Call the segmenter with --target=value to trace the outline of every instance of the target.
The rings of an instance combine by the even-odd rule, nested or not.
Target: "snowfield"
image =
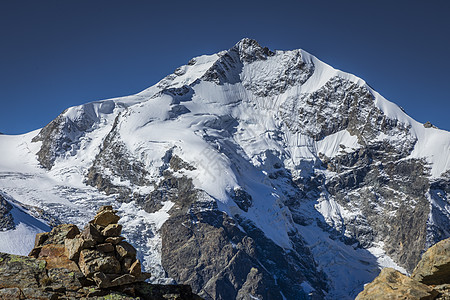
[[[169,217],[174,203],[167,201],[159,211],[152,213],[144,212],[136,202],[120,203],[115,201],[116,194],[109,195],[85,184],[87,174],[102,147],[104,140],[113,128],[133,160],[139,161],[148,172],[145,177],[151,184],[140,186],[120,177],[114,177],[114,171],[105,167],[104,174],[110,176],[115,185],[129,188],[138,194],[144,195],[153,191],[167,163],[163,159],[170,150],[194,169],[175,172],[175,176],[186,176],[192,179],[196,188],[203,191],[218,203],[218,208],[231,216],[237,214],[252,221],[269,238],[284,249],[293,249],[291,232],[298,232],[307,243],[320,269],[326,273],[330,281],[329,299],[350,299],[362,289],[363,284],[372,280],[381,267],[393,267],[405,273],[407,272],[385,253],[382,241],[366,249],[331,238],[329,233],[315,223],[301,224],[294,223],[292,213],[284,203],[295,194],[285,177],[267,176],[279,170],[273,166],[284,166],[295,179],[309,176],[313,167],[318,166],[321,156],[331,158],[355,152],[363,147],[361,140],[344,128],[317,141],[305,131],[314,129],[315,124],[303,124],[301,131],[291,131],[277,111],[288,102],[314,93],[323,87],[334,77],[339,77],[368,90],[373,96],[375,106],[387,117],[397,120],[409,129],[409,134],[416,142],[408,158],[424,159],[430,169],[430,179],[439,178],[450,169],[450,133],[436,128],[427,128],[404,113],[398,106],[382,97],[358,77],[335,69],[302,50],[277,51],[266,59],[244,64],[239,68],[229,67],[226,81],[220,84],[205,79],[209,71],[220,63],[226,52],[196,57],[153,86],[135,95],[99,101],[68,109],[62,116],[67,120],[75,121],[87,118],[93,122],[89,130],[79,135],[73,133],[71,149],[58,154],[50,171],[40,165],[36,155],[43,142],[31,142],[40,130],[17,136],[0,135],[0,190],[14,206],[12,213],[17,227],[13,230],[0,232],[0,251],[25,255],[33,248],[35,233],[51,230],[45,218],[31,212],[29,206],[42,208],[46,214],[64,223],[85,224],[101,205],[112,204],[120,212],[124,235],[137,247],[145,269],[153,274],[153,282],[170,282],[161,264],[161,238],[159,232],[162,225]],[[350,211],[325,195],[318,200],[298,199],[303,214],[332,224],[353,218],[358,214],[357,209]],[[251,195],[254,204],[246,211],[241,210],[229,195],[234,191],[241,188]],[[282,86],[278,80],[293,63],[304,63],[303,71],[292,71]],[[385,141],[398,140],[399,136],[380,134],[374,140]],[[334,176],[332,171],[323,168],[318,172],[326,178]],[[306,281],[301,285],[308,294],[315,289]],[[280,90],[278,94],[270,94],[269,87]]]

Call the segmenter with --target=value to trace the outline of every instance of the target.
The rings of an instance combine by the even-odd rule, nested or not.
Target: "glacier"
[[[14,207],[15,229],[0,232],[1,245],[0,250],[22,255],[33,248],[34,234],[60,222],[80,225],[87,222],[101,205],[112,204],[122,217],[124,235],[136,246],[145,269],[153,274],[152,282],[180,282],[192,284],[195,292],[207,299],[222,299],[228,295],[241,299],[248,295],[259,298],[351,299],[385,267],[390,266],[406,273],[426,248],[449,235],[450,213],[450,133],[433,127],[427,128],[404,113],[402,109],[376,92],[363,80],[351,74],[337,70],[302,50],[272,51],[249,39],[243,39],[230,49],[216,54],[195,57],[153,86],[135,95],[93,102],[69,108],[42,129],[18,136],[0,135],[0,192]],[[211,250],[210,255],[218,254],[230,270],[220,273],[215,265],[200,254],[193,258],[199,265],[192,267],[185,260],[186,253],[170,254],[171,244],[182,226],[202,236],[193,238],[204,243],[198,248],[209,247],[214,233],[226,246],[224,253]],[[232,259],[240,259],[248,264],[248,271],[235,271]],[[286,274],[285,265],[290,263],[295,270],[294,275]],[[201,274],[194,278],[186,272],[193,267]],[[271,287],[273,292],[261,291],[263,285]],[[191,233],[186,233],[186,245],[192,240]],[[25,218],[30,225],[20,225]],[[412,224],[415,231],[405,229]],[[233,231],[240,239],[233,239]]]

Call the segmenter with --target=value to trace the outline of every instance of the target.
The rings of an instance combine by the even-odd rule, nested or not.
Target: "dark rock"
[[[81,250],[88,248],[93,247],[96,243],[94,239],[91,239],[85,240],[82,235],[77,235],[75,238],[71,239],[66,239],[65,242],[65,252],[67,257],[71,260],[77,261],[79,257]]]
[[[105,240],[106,243],[113,243],[111,244],[115,245],[119,243],[125,239],[124,237],[107,237]]]
[[[39,254],[39,259],[43,259],[47,262],[46,267],[48,269],[58,268],[62,268],[67,269],[71,271],[78,272],[80,271],[76,263],[68,258],[66,255],[65,246],[57,244],[49,244],[43,246]]]
[[[133,185],[146,185],[149,183],[146,177],[148,173],[146,170],[144,165],[138,159],[134,159],[132,155],[122,141],[120,141],[120,136],[117,130],[117,126],[120,115],[120,113],[115,120],[112,128],[104,140],[100,151],[95,158],[93,164],[89,169],[85,183],[92,186],[96,187],[107,194],[120,193],[123,200],[128,199],[131,193],[130,189],[114,185],[112,178],[118,178],[129,181]],[[110,176],[104,175],[102,171],[106,166],[113,172]]]
[[[99,231],[93,224],[89,223],[85,225],[85,226],[82,233],[81,234],[81,238],[86,241],[91,241],[91,243],[94,242],[94,244],[101,243],[103,243],[104,239],[104,238]]]
[[[80,233],[78,227],[72,224],[62,224],[55,227],[48,233],[44,233],[36,235],[35,243],[35,247],[47,245],[52,244],[57,244],[64,245],[65,239],[72,239]]]
[[[85,104],[79,108],[80,111],[77,118],[73,120],[66,116],[68,109],[61,113],[58,117],[42,128],[38,135],[33,138],[31,142],[42,142],[41,147],[37,154],[38,160],[43,167],[47,169],[51,169],[56,158],[64,155],[68,152],[79,147],[80,139],[83,136],[88,132],[92,130],[92,126],[99,120],[94,109],[93,104]]]
[[[98,272],[102,272],[106,274],[120,274],[121,269],[119,261],[113,256],[104,253],[97,250],[83,249],[80,254],[79,265],[81,270],[86,277],[91,277],[94,273]]]
[[[102,230],[101,234],[106,237],[115,237],[120,236],[122,229],[122,225],[118,224],[109,224]]]
[[[234,201],[243,211],[247,212],[249,208],[252,204],[253,203],[252,198],[253,197],[244,190],[239,188],[236,188],[231,196]]]
[[[161,229],[162,243],[162,264],[169,276],[179,282],[183,282],[191,285],[194,291],[206,299],[235,299],[238,295],[244,295],[246,291],[264,291],[262,299],[282,299],[281,292],[289,299],[300,299],[305,296],[300,284],[307,278],[319,292],[326,288],[323,275],[315,269],[315,264],[307,248],[298,248],[298,254],[289,254],[270,240],[250,222],[242,220],[239,224],[247,233],[243,233],[238,227],[235,221],[220,211],[211,211],[187,215],[179,214],[175,217],[170,217],[163,225]],[[265,262],[263,269],[260,262]],[[274,276],[278,278],[275,283]]]
[[[18,287],[27,288],[25,287],[37,288],[41,285],[41,281],[43,281],[48,277],[46,273],[46,261],[40,260],[34,258],[2,253],[0,253],[0,274],[1,278],[0,283],[0,289]]]
[[[123,274],[111,280],[111,286],[117,286],[124,285],[128,284],[133,283],[136,281],[136,277],[130,274]]]
[[[123,242],[118,243],[115,247],[118,254],[121,258],[128,258],[135,259],[136,257],[136,249],[126,241],[121,241]]]
[[[100,244],[96,245],[96,249],[102,252],[106,253],[113,252],[115,249],[114,245],[110,243],[103,243],[105,244]]]
[[[129,273],[137,278],[139,278],[142,274],[141,268],[141,264],[139,260],[135,260],[133,264],[131,265],[129,269]]]
[[[44,243],[48,238],[50,233],[48,232],[42,232],[44,233],[40,233],[36,234],[35,240],[35,244],[34,247],[38,247],[43,245]]]
[[[12,205],[0,194],[0,230],[10,230],[15,228],[15,225],[14,220],[11,214]]]

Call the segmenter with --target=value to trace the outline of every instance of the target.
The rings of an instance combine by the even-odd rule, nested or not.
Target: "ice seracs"
[[[449,215],[446,211],[449,205],[450,133],[434,128],[426,128],[408,116],[395,104],[385,99],[358,77],[335,69],[303,50],[271,51],[252,39],[243,39],[228,50],[194,58],[151,87],[135,95],[90,103],[70,108],[40,131],[16,137],[0,135],[0,178],[2,190],[17,201],[41,207],[63,222],[84,223],[100,205],[111,204],[123,214],[123,231],[136,245],[144,267],[154,275],[153,281],[181,281],[192,285],[195,291],[206,299],[252,297],[263,299],[274,297],[292,299],[307,296],[350,299],[378,274],[380,266],[391,266],[409,273],[427,247],[448,236]]]

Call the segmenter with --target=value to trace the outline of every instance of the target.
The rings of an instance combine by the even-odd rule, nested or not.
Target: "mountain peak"
[[[231,51],[235,51],[239,53],[240,58],[242,62],[250,63],[257,60],[265,60],[269,56],[273,56],[274,52],[270,51],[267,47],[262,47],[256,40],[249,38],[243,38],[229,50]]]

